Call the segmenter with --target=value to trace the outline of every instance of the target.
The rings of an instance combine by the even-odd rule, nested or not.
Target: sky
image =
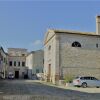
[[[100,15],[100,1],[98,0],[80,0],[82,1],[76,0],[40,0],[0,0],[0,45],[5,49],[3,50],[7,51],[7,48],[25,48],[29,50],[27,51],[33,51],[41,49],[43,49],[43,44],[44,36],[48,29],[56,29],[73,30],[89,32],[95,32],[96,30],[96,16],[99,15]]]

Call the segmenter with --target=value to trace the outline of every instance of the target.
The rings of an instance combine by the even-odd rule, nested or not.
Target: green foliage
[[[73,81],[74,77],[75,76],[71,75],[67,74],[69,75],[65,75],[64,79],[65,81],[65,83],[71,83]]]

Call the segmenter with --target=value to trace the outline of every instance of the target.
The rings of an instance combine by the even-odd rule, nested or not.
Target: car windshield
[[[8,76],[13,76],[13,74],[11,74]]]

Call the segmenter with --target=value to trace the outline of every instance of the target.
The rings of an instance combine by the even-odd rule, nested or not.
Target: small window
[[[96,44],[97,49],[98,48],[98,44]]]
[[[78,42],[76,41],[72,43],[72,47],[81,47],[81,44]]]
[[[36,69],[36,73],[39,73],[39,69]]]
[[[4,58],[4,64],[6,62],[6,58]]]
[[[43,65],[44,63],[44,58],[43,60]]]
[[[9,66],[12,66],[12,61],[10,61],[9,64]]]
[[[48,50],[51,50],[51,44],[48,48]]]
[[[14,66],[16,66],[16,61],[14,61]]]
[[[25,66],[25,62],[22,62],[22,66]]]
[[[25,54],[22,54],[22,56],[25,56]]]
[[[18,62],[18,66],[20,66],[20,62]]]

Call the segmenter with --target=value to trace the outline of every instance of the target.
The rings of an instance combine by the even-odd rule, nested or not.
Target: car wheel
[[[83,82],[85,83],[82,83],[82,87],[85,88],[87,87],[87,83]]]
[[[98,85],[96,88],[100,88]]]

